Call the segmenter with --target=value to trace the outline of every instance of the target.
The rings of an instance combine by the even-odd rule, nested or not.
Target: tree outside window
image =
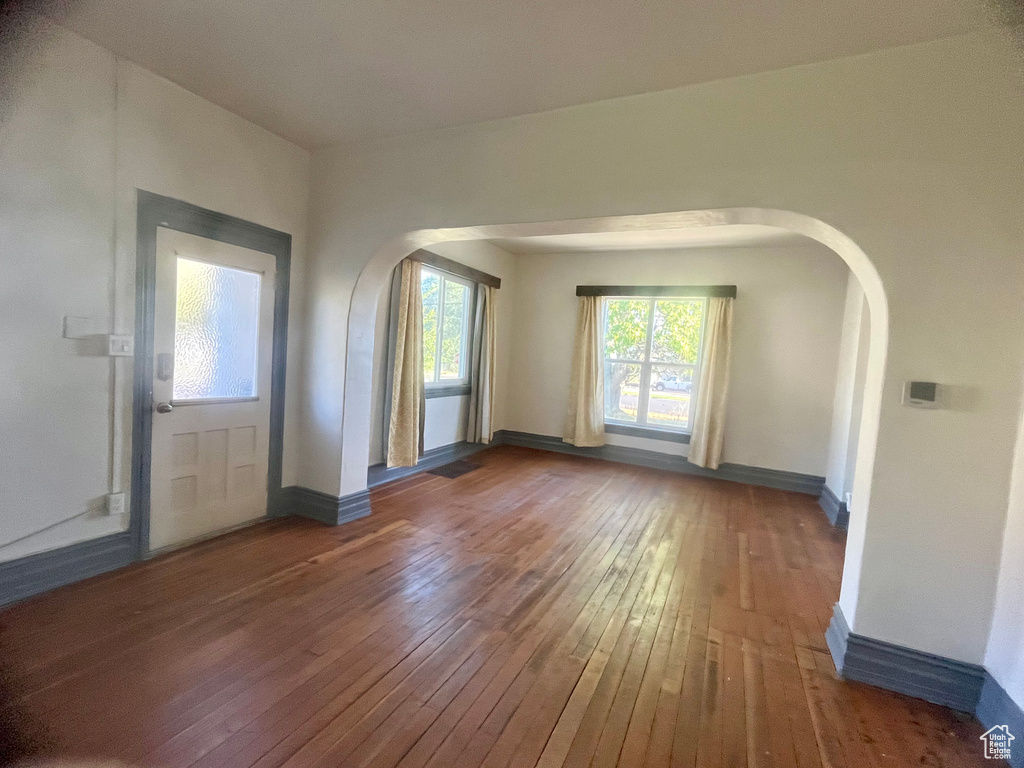
[[[612,298],[605,301],[605,417],[607,422],[629,424],[676,431],[687,432],[691,425],[706,304],[704,298]]]
[[[463,380],[467,377],[467,343],[470,288],[468,284],[449,275],[424,268],[421,277],[423,317],[423,345],[424,380],[427,385],[443,382],[451,383]]]

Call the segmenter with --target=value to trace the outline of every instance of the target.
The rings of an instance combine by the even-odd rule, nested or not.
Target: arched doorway
[[[849,617],[855,613],[856,587],[859,579],[881,406],[882,389],[888,342],[888,307],[882,280],[869,258],[857,244],[838,229],[818,219],[789,211],[757,208],[728,208],[529,223],[488,225],[460,228],[426,229],[406,233],[383,244],[364,267],[357,280],[349,311],[343,401],[341,476],[341,496],[357,493],[366,488],[371,420],[372,375],[376,310],[381,291],[395,266],[415,250],[448,241],[707,227],[738,225],[774,226],[815,240],[839,254],[859,281],[870,311],[870,347],[867,365],[853,493],[859,507],[850,514],[841,604]]]

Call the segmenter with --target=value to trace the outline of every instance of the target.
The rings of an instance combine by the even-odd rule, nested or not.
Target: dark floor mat
[[[448,478],[457,478],[474,470],[480,468],[481,465],[465,460],[458,460],[430,470],[427,473]]]

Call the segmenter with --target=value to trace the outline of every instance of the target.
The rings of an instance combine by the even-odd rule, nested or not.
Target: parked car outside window
[[[692,382],[674,375],[670,375],[660,379],[654,384],[653,388],[657,391],[677,391],[689,393],[691,390]]]

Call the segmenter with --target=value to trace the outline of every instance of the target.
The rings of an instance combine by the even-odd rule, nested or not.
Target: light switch
[[[108,354],[111,356],[132,356],[134,351],[133,337],[128,335],[110,335],[108,338]]]

